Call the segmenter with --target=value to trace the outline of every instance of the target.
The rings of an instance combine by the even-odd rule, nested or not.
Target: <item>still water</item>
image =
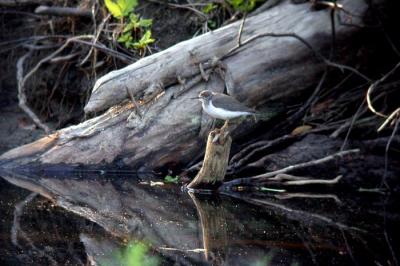
[[[10,172],[2,172],[0,180],[0,209],[1,213],[0,236],[0,265],[165,265],[364,265],[397,265],[399,256],[400,238],[398,231],[400,223],[398,198],[394,195],[355,192],[315,194],[299,193],[288,194],[270,193],[240,193],[216,196],[187,194],[178,185],[139,181],[137,177],[125,172],[109,174],[95,171],[90,173],[67,171],[52,171],[18,170]]]

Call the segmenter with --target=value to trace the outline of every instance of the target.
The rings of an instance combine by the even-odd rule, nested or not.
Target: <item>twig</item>
[[[293,165],[284,168],[279,170],[251,177],[234,179],[234,180],[226,182],[220,187],[220,191],[229,190],[234,186],[238,186],[244,184],[248,184],[252,185],[254,181],[255,182],[269,181],[273,181],[273,177],[274,177],[280,174],[284,174],[291,171],[328,162],[345,156],[346,155],[359,153],[361,151],[358,149],[354,149],[350,150],[342,151],[336,153],[319,159]]]
[[[275,209],[278,209],[289,215],[297,217],[301,217],[301,219],[306,219],[307,217],[324,222],[325,223],[336,226],[336,227],[345,229],[346,230],[352,230],[364,233],[367,231],[356,227],[346,225],[342,223],[335,221],[328,217],[315,213],[290,208],[282,204],[277,203],[261,199],[257,199],[245,197],[241,197],[240,195],[232,193],[225,193],[232,197],[238,198],[250,203],[267,208],[267,207],[271,207]]]
[[[342,150],[341,151],[345,149],[347,142],[353,127],[358,117],[365,113],[365,111],[362,111],[363,105],[364,105],[364,101],[363,101],[352,118],[350,124],[349,122],[349,127],[347,131],[346,135],[340,150]],[[335,136],[335,134],[339,134],[339,132],[341,131],[337,130],[331,135]],[[338,128],[340,129],[344,128],[342,127]]]
[[[93,40],[92,44],[93,44],[88,53],[85,57],[81,62],[79,65],[80,66],[82,66],[88,59],[92,53],[95,47],[94,45],[95,45],[98,40],[101,33],[103,29],[106,22],[110,19],[111,15],[112,14],[108,14],[102,21],[99,26],[96,30],[95,34],[95,38]]]
[[[32,44],[22,44],[22,47],[26,48],[30,50],[44,50],[56,48],[60,46],[59,44],[40,45]]]
[[[274,197],[281,200],[296,198],[304,198],[323,199],[333,199],[336,203],[341,204],[342,204],[341,200],[334,194],[325,194],[307,193],[282,193],[274,195],[276,196]]]
[[[385,128],[389,122],[390,122],[398,116],[400,116],[400,107],[398,108],[394,111],[387,118],[378,129],[377,131],[379,132]],[[398,117],[397,119],[399,119]]]
[[[35,9],[34,13],[36,14],[43,15],[64,16],[76,16],[87,17],[91,17],[92,15],[91,11],[89,10],[78,8],[69,7],[51,6],[41,5]]]
[[[125,63],[129,64],[133,62],[134,58],[130,56],[126,55],[115,50],[109,48],[99,42],[95,43],[96,44],[79,39],[75,39],[70,41],[73,42],[84,44],[87,45],[92,46],[104,52],[109,54],[115,58],[117,58]]]
[[[221,58],[221,60],[229,57],[235,54],[239,48],[244,46],[260,38],[269,37],[289,37],[294,38],[300,41],[301,42],[314,53],[315,56],[322,61],[327,65],[333,67],[338,68],[341,70],[345,69],[346,70],[350,71],[356,74],[367,81],[371,81],[372,80],[360,72],[356,69],[352,67],[334,62],[333,62],[326,58],[307,42],[306,40],[294,33],[265,33],[263,34],[258,34],[251,37],[242,42],[242,45],[239,47],[235,46],[224,55]]]
[[[32,5],[39,4],[44,1],[42,0],[0,0],[0,5],[3,6],[7,6],[12,7],[24,5]]]
[[[125,88],[126,88],[127,93],[130,97],[133,104],[135,108],[135,112],[141,120],[143,117],[143,116],[140,111],[139,106],[136,100],[135,99],[133,94],[131,90],[126,86]]]
[[[393,68],[380,79],[371,84],[367,91],[366,97],[369,110],[375,114],[375,115],[386,118],[388,116],[384,114],[379,112],[373,107],[371,99],[371,94],[378,85],[383,82],[391,75],[400,67],[400,62],[398,62],[394,68]]]
[[[165,5],[175,8],[182,9],[186,9],[192,11],[196,14],[203,18],[206,18],[207,20],[207,15],[203,13],[194,7],[196,4],[190,4],[182,5],[170,3],[165,3],[161,1],[153,0],[147,0],[150,2]],[[197,4],[203,6],[202,5],[201,3]]]
[[[241,39],[244,26],[247,15],[247,13],[245,13],[243,17],[242,21],[240,25],[238,34],[237,43],[238,49],[241,45]]]
[[[387,176],[388,164],[388,155],[391,143],[396,133],[400,120],[400,119],[398,119],[395,124],[394,128],[390,137],[385,148],[385,164],[384,175],[382,179],[381,186],[385,185],[386,188],[390,188],[389,187],[386,181]]]
[[[75,53],[74,53],[62,56],[55,57],[49,60],[49,63],[60,63],[64,62],[69,61],[75,57],[81,54],[79,53],[81,52],[77,52]]]
[[[341,228],[340,230],[341,232],[344,240],[347,252],[348,253],[350,257],[353,262],[353,266],[354,265],[358,266],[357,260],[355,259],[352,251],[349,244],[346,236],[344,231]]]
[[[13,223],[11,230],[11,242],[17,247],[19,247],[18,240],[18,233],[20,230],[20,216],[21,216],[23,212],[23,208],[35,198],[38,194],[39,193],[33,192],[32,193],[28,195],[25,199],[15,205]]]
[[[301,114],[302,115],[306,111],[309,106],[313,103],[324,83],[328,72],[327,68],[326,68],[317,86],[310,97],[308,99],[306,103],[294,114],[290,116],[288,120],[284,121],[283,123],[287,124],[291,124],[297,120]]]
[[[363,193],[363,192],[372,193],[376,193],[384,195],[386,194],[385,190],[384,190],[380,188],[364,188],[360,187],[358,190],[358,192]]]
[[[79,39],[86,38],[92,38],[92,35],[83,35],[69,38],[63,45],[54,52],[42,59],[23,77],[23,63],[27,56],[31,55],[31,51],[24,56],[19,59],[17,63],[17,71],[18,91],[19,105],[28,115],[35,123],[37,125],[44,130],[47,134],[51,131],[49,127],[42,123],[38,117],[27,105],[27,99],[25,91],[25,86],[26,82],[44,63],[48,62],[55,57],[67,47],[69,43]]]
[[[335,184],[339,182],[342,177],[342,175],[340,175],[330,180],[318,179],[300,180],[296,180],[286,181],[282,183],[285,185],[303,185],[320,184],[325,184],[323,185],[330,184]]]
[[[353,149],[351,150],[341,151],[331,155],[319,159],[293,165],[283,168],[283,169],[263,174],[248,178],[248,179],[255,180],[264,179],[276,176],[276,175],[286,173],[295,170],[311,166],[313,166],[337,159],[338,158],[344,157],[346,155],[358,153],[361,151],[358,149]]]
[[[18,59],[16,67],[17,69],[16,77],[18,85],[18,93],[19,105],[22,110],[32,119],[35,124],[44,130],[47,134],[50,133],[50,129],[46,124],[42,123],[38,116],[28,107],[27,102],[27,97],[25,91],[24,85],[23,70],[23,66],[24,62],[32,53],[32,50],[25,54],[25,55]]]
[[[23,78],[21,82],[23,87],[28,78],[30,78],[40,67],[40,66],[49,61],[52,59],[66,48],[69,44],[71,42],[78,41],[76,40],[87,38],[93,38],[93,35],[82,35],[80,36],[72,37],[66,40],[66,42],[58,49],[57,50],[46,57],[40,60],[35,66],[35,67],[30,70]]]
[[[239,168],[243,165],[258,153],[262,152],[264,153],[277,147],[277,146],[288,145],[299,138],[295,136],[289,135],[285,135],[273,140],[263,140],[249,144],[250,143],[245,143],[241,148],[238,153],[237,153],[230,159],[229,166],[231,168],[235,168],[235,169]]]
[[[48,253],[43,250],[36,247],[34,243],[28,235],[21,229],[20,224],[20,219],[23,212],[24,207],[32,201],[38,194],[39,193],[33,192],[32,193],[28,195],[25,199],[15,205],[14,215],[12,228],[11,229],[11,241],[15,246],[20,247],[18,243],[18,236],[24,239],[34,252],[40,257],[44,257],[48,259],[50,265],[58,265],[55,259],[52,258]]]

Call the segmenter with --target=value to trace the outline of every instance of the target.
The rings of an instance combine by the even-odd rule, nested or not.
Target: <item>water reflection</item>
[[[101,265],[289,265],[309,265],[316,264],[329,265],[368,264],[387,265],[395,264],[399,237],[394,233],[399,220],[396,198],[385,199],[382,195],[331,195],[327,197],[312,197],[280,195],[276,198],[277,193],[243,194],[239,193],[216,197],[187,194],[174,185],[150,186],[150,182],[140,183],[136,177],[123,174],[113,176],[92,172],[89,176],[64,166],[63,171],[48,172],[38,169],[3,171],[2,176],[10,182],[38,194],[25,193],[18,203],[10,203],[14,217],[7,228],[2,228],[2,235],[9,234],[7,247],[18,246],[33,256],[41,256],[43,264],[64,265],[94,264]],[[40,227],[44,224],[51,226],[55,221],[64,233],[58,237],[60,242],[45,246],[27,228],[39,227],[43,238],[54,232]],[[39,208],[38,201],[47,206],[60,206],[52,208],[35,223],[30,222],[30,213],[26,209]],[[63,260],[57,254],[65,251],[66,246],[64,242],[80,243],[74,253],[77,258],[72,264],[71,258]],[[76,215],[64,216],[64,225],[54,218],[53,212],[60,216],[60,207]],[[18,265],[19,259],[6,265]],[[74,230],[67,238],[69,230]],[[89,231],[87,224],[91,224]]]

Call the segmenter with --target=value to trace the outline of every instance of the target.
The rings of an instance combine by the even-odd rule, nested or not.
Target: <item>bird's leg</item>
[[[229,125],[229,120],[226,120],[224,124],[221,128],[221,132],[223,132],[228,129]]]
[[[229,120],[226,120],[224,124],[219,130],[220,131],[215,133],[217,133],[213,139],[212,142],[214,143],[219,142],[219,144],[223,145],[226,139],[226,138],[229,134],[228,127],[229,129]]]
[[[215,129],[216,129],[216,123],[217,121],[214,117],[212,124],[212,128]]]
[[[221,129],[222,140],[224,143],[226,139],[229,134],[230,134],[229,129],[230,121],[228,120],[226,120],[222,128]],[[223,144],[222,142],[221,144]]]

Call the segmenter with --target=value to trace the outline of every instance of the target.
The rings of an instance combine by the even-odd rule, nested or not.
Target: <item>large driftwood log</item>
[[[186,163],[203,150],[205,138],[210,128],[211,118],[202,114],[200,104],[196,101],[186,100],[206,87],[216,91],[222,91],[225,83],[228,93],[256,108],[276,102],[287,104],[316,82],[325,65],[305,44],[290,36],[257,38],[240,48],[228,57],[224,56],[238,44],[238,35],[241,22],[239,21],[215,31],[178,44],[164,51],[145,58],[123,69],[109,73],[97,81],[85,110],[90,113],[104,110],[112,106],[106,113],[75,126],[63,129],[34,143],[13,150],[0,157],[0,161],[14,160],[9,166],[35,161],[41,163],[74,163],[93,164],[117,162],[130,165],[138,169],[153,168],[170,164]],[[304,39],[318,51],[328,48],[331,42],[331,21],[329,9],[314,11],[310,8],[310,3],[300,4],[292,4],[290,0],[284,2],[266,11],[246,19],[241,36],[242,44],[254,36],[271,33],[275,34],[294,33]],[[346,49],[350,44],[352,34],[360,28],[343,25],[336,21],[336,45]],[[362,16],[367,7],[363,0],[347,0],[341,2],[348,12]],[[128,99],[128,90],[140,104],[142,117],[133,115],[133,105],[123,101]],[[207,82],[200,77],[210,75],[211,79]],[[224,82],[216,72],[224,72]],[[352,22],[356,23],[359,17],[352,17]]]

